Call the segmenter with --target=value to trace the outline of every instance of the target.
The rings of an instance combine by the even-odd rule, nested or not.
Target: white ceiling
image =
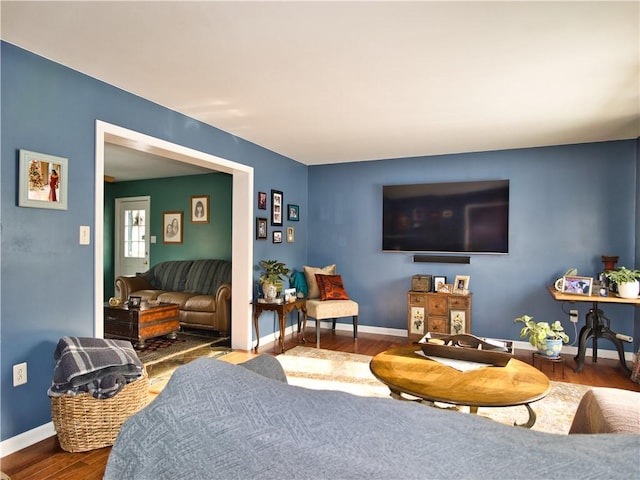
[[[4,40],[289,157],[308,165],[635,138],[640,135],[640,22],[638,2],[365,2],[267,2],[25,2],[1,1],[1,35]]]

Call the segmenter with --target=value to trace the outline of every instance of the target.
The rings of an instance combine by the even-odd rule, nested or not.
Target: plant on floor
[[[531,316],[524,315],[514,319],[514,323],[523,323],[524,325],[520,333],[521,338],[529,337],[529,343],[537,348],[540,352],[549,356],[557,356],[563,343],[569,343],[569,337],[564,333],[564,329],[560,321],[556,321],[550,324],[547,322],[535,322]],[[559,341],[557,351],[549,352],[548,343],[555,341]]]

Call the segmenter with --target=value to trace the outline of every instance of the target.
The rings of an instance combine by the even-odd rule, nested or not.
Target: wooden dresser
[[[419,340],[426,332],[451,333],[471,333],[471,316],[472,294],[465,295],[442,293],[409,291],[407,295],[408,302],[407,321],[408,338],[411,342]]]

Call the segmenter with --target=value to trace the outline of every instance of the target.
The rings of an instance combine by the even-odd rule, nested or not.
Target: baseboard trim
[[[52,421],[48,423],[40,426],[28,431],[5,440],[0,443],[0,458],[2,458],[48,438],[57,435]]]

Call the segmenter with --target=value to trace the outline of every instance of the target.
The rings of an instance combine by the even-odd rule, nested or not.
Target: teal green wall
[[[231,236],[232,220],[232,176],[224,173],[213,173],[198,175],[137,181],[117,182],[105,188],[105,204],[105,221],[105,299],[114,295],[113,267],[114,263],[114,206],[116,198],[143,196],[151,196],[150,236],[156,236],[156,243],[150,244],[150,266],[168,260],[195,259],[218,259],[231,260],[232,250]],[[163,212],[183,211],[183,244],[162,244]],[[191,196],[210,196],[210,216],[209,223],[190,223]],[[107,250],[111,253],[107,259]]]

